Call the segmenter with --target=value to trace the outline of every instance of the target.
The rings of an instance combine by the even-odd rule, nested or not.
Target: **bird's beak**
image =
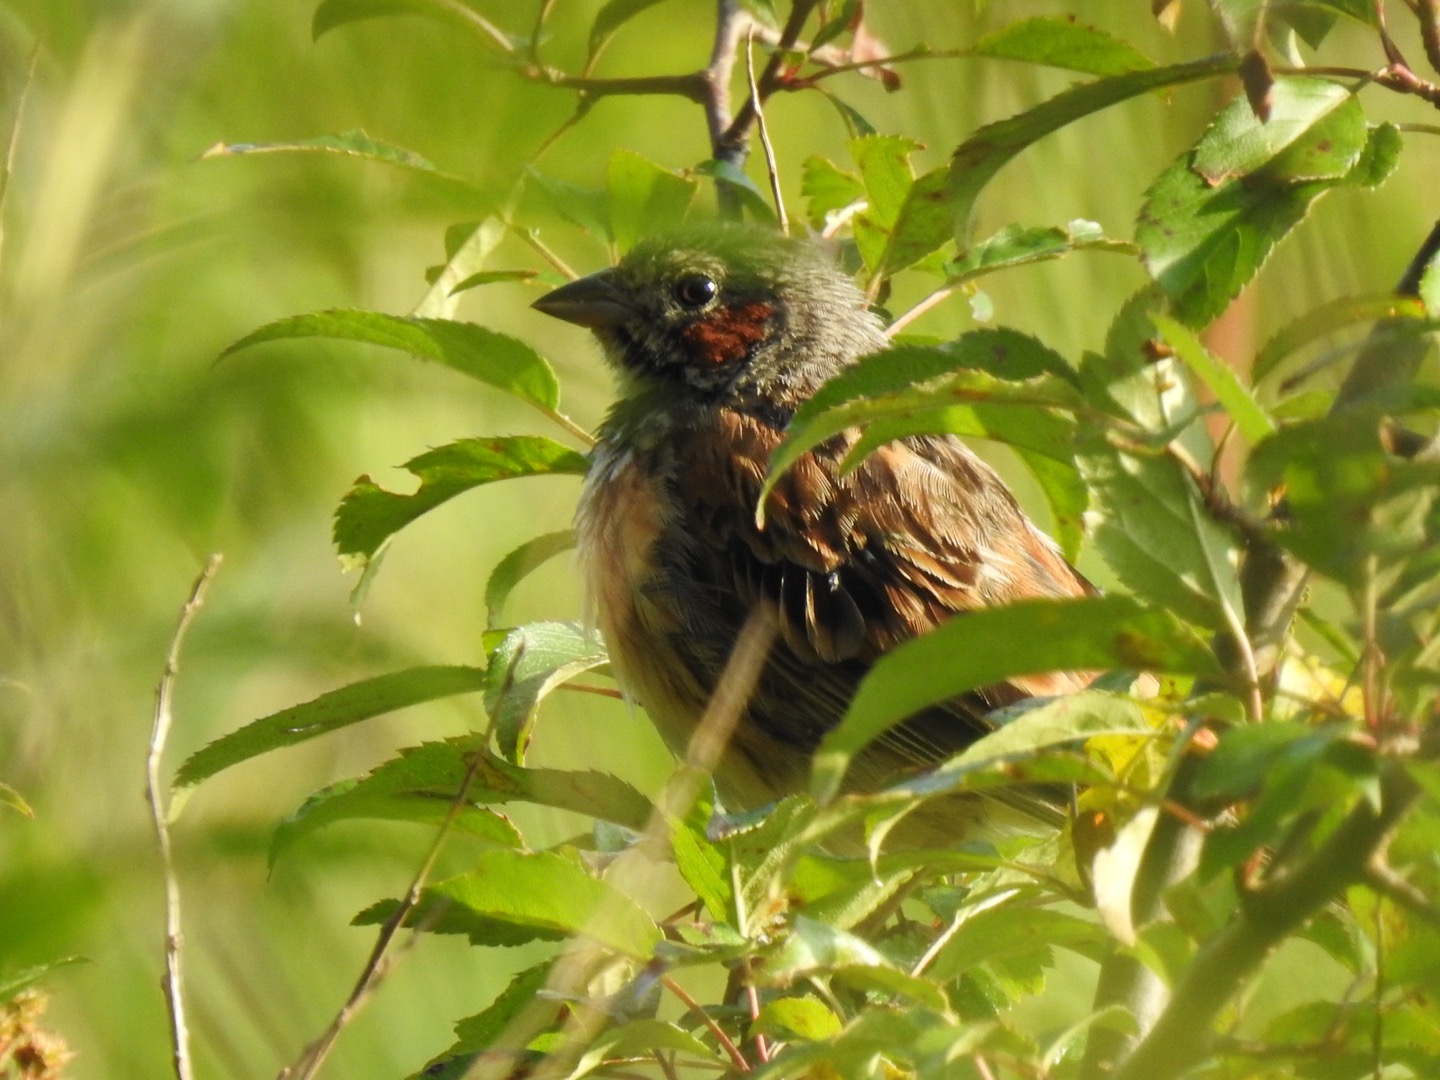
[[[535,310],[589,329],[598,329],[617,326],[634,316],[634,310],[615,283],[613,271],[607,269],[579,279],[557,288],[533,303]]]

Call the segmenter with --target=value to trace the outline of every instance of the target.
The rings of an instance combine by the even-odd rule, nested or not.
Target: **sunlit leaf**
[[[484,700],[502,754],[517,764],[524,758],[540,701],[554,689],[576,676],[606,663],[607,655],[596,637],[569,623],[535,623],[502,633],[497,631],[486,635],[489,657]]]
[[[582,475],[586,467],[585,456],[538,435],[465,439],[427,452],[405,463],[404,467],[422,481],[418,490],[408,495],[387,491],[363,475],[338,506],[334,523],[334,540],[341,555],[370,559],[390,536],[420,516],[460,494],[481,485],[514,478],[548,475]]]
[[[1099,224],[1078,219],[1065,226],[1035,227],[1007,226],[984,240],[971,246],[944,267],[950,283],[964,282],[999,270],[1057,258],[1076,250],[1098,250],[1133,255],[1139,251],[1133,244],[1104,237]]]
[[[486,673],[481,669],[457,666],[413,668],[368,679],[325,693],[312,700],[263,717],[211,743],[188,758],[177,771],[172,787],[177,796],[205,779],[229,767],[269,751],[298,744],[388,712],[429,701],[484,690]]]
[[[1340,297],[1311,309],[1282,327],[1257,353],[1252,364],[1252,380],[1257,383],[1269,376],[1287,357],[1309,343],[1345,327],[1391,319],[1425,319],[1425,305],[1415,298],[1385,293],[1366,296]]]
[[[485,603],[487,611],[487,627],[493,629],[502,624],[504,605],[515,586],[537,568],[556,556],[573,548],[575,544],[574,530],[564,530],[539,536],[524,543],[504,557],[495,567],[487,581],[485,593]]]
[[[365,776],[335,783],[313,794],[277,827],[269,855],[272,864],[299,840],[318,829],[337,822],[352,820],[384,820],[437,826],[448,821],[448,827],[477,840],[509,847],[520,847],[523,841],[511,821],[480,804],[490,800],[483,784],[475,783],[457,810],[453,805],[469,770],[466,758],[453,743],[428,743],[406,749]]]
[[[1257,117],[1243,97],[1238,97],[1222,111],[1194,149],[1193,168],[1211,184],[1249,174],[1273,162],[1302,141],[1312,151],[1300,159],[1284,162],[1283,175],[1291,179],[1322,179],[1343,177],[1358,160],[1367,138],[1363,112],[1351,91],[1338,83],[1316,78],[1287,77],[1275,80],[1269,98],[1270,116],[1264,121]]]
[[[1275,423],[1257,403],[1232,369],[1209,352],[1199,338],[1179,322],[1162,315],[1155,315],[1155,322],[1166,342],[1174,349],[1177,356],[1202,380],[1229,415],[1244,438],[1252,445],[1275,431]]]
[[[572,935],[583,936],[634,959],[648,960],[662,936],[652,920],[632,899],[587,871],[578,861],[555,852],[524,852],[495,848],[474,855],[469,872],[441,881],[425,889],[421,904],[407,921],[407,925],[422,924],[440,902],[449,906],[434,924],[438,932],[465,932],[474,938],[491,940],[491,930],[514,932],[514,941]],[[356,919],[363,924],[381,921],[386,915],[385,907],[376,907]]]
[[[1055,910],[1035,909],[1011,904],[979,912],[964,922],[939,953],[930,969],[930,975],[940,981],[952,978],[971,967],[1029,953],[1037,949],[1063,947],[1097,960],[1107,951],[1108,937],[1102,927],[1091,921]]]
[[[839,725],[826,735],[815,757],[813,791],[824,800],[834,795],[851,756],[886,730],[926,707],[1008,678],[1058,671],[1100,671],[1118,668],[1185,673],[1214,673],[1216,660],[1198,636],[1167,612],[1144,608],[1126,596],[1092,598],[1030,601],[963,613],[924,636],[902,644],[878,662],[863,683]]]
[[[956,149],[949,167],[949,193],[953,235],[963,250],[968,244],[971,213],[977,196],[1003,166],[1032,143],[1082,117],[1128,99],[1153,90],[1233,72],[1239,61],[1229,56],[1217,56],[1189,63],[1111,76],[1066,91],[1014,117],[983,127]]]
[[[1101,76],[1117,75],[1154,68],[1154,63],[1135,47],[1103,31],[1067,18],[1035,17],[1014,23],[983,37],[970,48],[974,55],[1031,62]]]
[[[607,175],[610,213],[610,234],[622,251],[629,249],[642,237],[673,228],[681,223],[697,188],[695,181],[664,169],[630,151],[621,149],[611,156]]]
[[[355,310],[331,310],[284,318],[261,327],[223,350],[222,357],[255,345],[281,340],[317,337],[368,343],[395,349],[438,362],[513,395],[546,411],[554,411],[559,401],[558,381],[550,364],[525,342],[475,324],[439,319],[394,316],[378,312]]]
[[[0,806],[7,807],[27,817],[33,818],[35,813],[20,793],[8,784],[0,782]]]
[[[948,1004],[938,985],[929,980],[908,975],[864,939],[804,916],[797,916],[781,946],[768,960],[764,968],[765,977],[783,985],[804,977],[839,977],[853,985],[882,990],[934,1008],[947,1008]]]

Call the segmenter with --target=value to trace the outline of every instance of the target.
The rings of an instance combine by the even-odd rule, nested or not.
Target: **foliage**
[[[1244,303],[1278,247],[1326,201],[1382,187],[1434,127],[1389,117],[1397,95],[1434,105],[1440,92],[1411,69],[1368,3],[1210,4],[1226,50],[1212,54],[1202,12],[1185,12],[1171,60],[1073,17],[1004,18],[955,48],[887,49],[860,3],[719,4],[723,21],[753,18],[757,83],[772,115],[814,96],[835,108],[849,136],[838,150],[779,140],[781,160],[802,162],[799,217],[832,239],[897,333],[894,347],[839,377],[798,414],[771,476],[832,433],[861,428],[857,456],[900,436],[947,432],[1014,450],[1066,549],[1106,575],[1107,597],[976,613],[882,660],[817,756],[811,790],[737,815],[717,812],[704,784],[682,767],[653,798],[606,771],[540,764],[557,690],[608,692],[603,646],[564,614],[508,625],[511,591],[571,544],[569,533],[541,532],[498,560],[483,597],[490,625],[479,654],[380,671],[254,721],[191,755],[174,782],[184,794],[235,765],[416,703],[480,694],[473,731],[398,747],[371,769],[315,790],[275,832],[270,859],[301,862],[330,825],[381,820],[417,825],[413,888],[366,904],[355,924],[382,928],[360,999],[385,973],[379,960],[402,927],[460,949],[525,950],[526,966],[415,1075],[680,1076],[749,1071],[763,1077],[1426,1077],[1439,1064],[1440,774],[1436,741],[1440,391],[1428,343],[1440,317],[1440,244],[1424,248],[1397,297],[1369,287],[1285,316],[1269,341],[1222,357],[1215,321]],[[344,560],[364,568],[355,603],[431,513],[474,490],[583,471],[584,427],[561,410],[561,366],[511,332],[456,317],[460,296],[565,277],[568,251],[597,262],[717,201],[728,214],[773,217],[743,154],[753,117],[743,105],[713,131],[710,159],[651,161],[622,145],[582,183],[538,154],[480,182],[362,131],[217,145],[208,157],[337,155],[403,173],[461,215],[412,313],[332,309],[274,319],[229,346],[225,366],[260,362],[258,348],[303,338],[376,345],[436,361],[518,407],[503,424],[538,417],[542,432],[456,437],[403,462],[420,487],[406,494],[362,475],[338,505],[333,538]],[[596,102],[621,95],[675,95],[720,108],[704,75],[597,76],[601,55],[647,33],[669,5],[609,0],[583,28],[559,4],[537,3],[538,17],[468,0],[323,0],[312,29],[327,40],[412,15],[437,18],[507,77],[575,94],[576,110],[556,136],[593,125]],[[1240,83],[1134,197],[1132,243],[1073,208],[1062,223],[1029,218],[989,226],[986,202],[1035,145],[1111,108],[1132,109],[1238,76]],[[922,705],[1009,675],[1075,669],[1110,672],[1073,699],[1028,702],[996,717],[996,731],[932,772],[868,796],[839,794],[850,755]],[[1027,65],[1072,73],[1051,96],[979,125],[940,164],[922,165],[931,133],[872,123],[867,78],[904,96],[910,66],[974,63],[995,78]],[[1084,350],[991,319],[1007,278],[1104,255],[1135,267],[1134,288],[1106,298],[1104,345]],[[1062,827],[973,837],[944,850],[896,842],[917,807],[955,794],[994,802],[1035,784],[1079,792]],[[588,820],[580,835],[539,840],[514,810],[525,805],[564,809]],[[952,298],[967,299],[972,325],[940,338],[912,333]],[[1434,4],[1420,3],[1415,36],[1438,61]],[[1273,966],[1303,974],[1304,994],[1277,992]],[[1360,41],[1368,69],[1332,61]],[[28,811],[19,791],[0,784],[0,802]],[[451,847],[444,873],[429,875],[442,841]],[[545,58],[579,55],[574,75]],[[524,521],[523,493],[505,511]]]

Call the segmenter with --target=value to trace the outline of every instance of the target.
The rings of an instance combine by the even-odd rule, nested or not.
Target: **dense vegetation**
[[[1440,310],[1435,204],[1440,9],[1354,0],[861,5],[836,1],[322,0],[308,28],[292,6],[35,3],[3,8],[3,72],[10,132],[0,290],[5,526],[0,816],[0,1069],[38,1075],[157,1075],[171,1046],[185,1075],[663,1076],[1428,1077],[1440,1066],[1440,847],[1437,374],[1430,344]],[[692,770],[677,769],[612,690],[602,644],[580,627],[567,524],[586,447],[609,390],[590,343],[527,310],[542,289],[610,261],[648,231],[718,213],[774,223],[773,180],[791,223],[831,237],[892,327],[894,348],[839,378],[797,416],[773,471],[835,431],[862,426],[864,450],[919,431],[971,436],[1106,596],[969,615],[886,658],[817,756],[811,789],[749,815],[718,817]],[[850,756],[917,707],[1015,673],[1106,670],[1085,694],[1009,709],[997,731],[928,779],[866,797],[836,795]],[[923,799],[1040,784],[1076,787],[1065,828],[917,852],[887,843],[890,828]],[[185,763],[151,790],[175,849],[162,867],[138,791],[169,724]],[[167,1039],[164,889],[177,895],[185,932],[168,985],[186,1018]],[[870,857],[835,858],[825,839],[863,826]],[[174,617],[208,552],[204,606]]]

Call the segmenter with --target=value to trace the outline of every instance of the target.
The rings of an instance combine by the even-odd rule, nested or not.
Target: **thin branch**
[[[789,226],[779,179],[774,150],[769,135],[755,77],[752,36],[747,40],[746,59],[747,78],[749,90],[749,102],[754,109],[757,120],[759,136],[764,154],[780,231],[788,234]]]
[[[735,1068],[742,1073],[749,1073],[751,1069],[749,1063],[730,1037],[701,1004],[680,985],[670,974],[661,975],[661,983],[691,1011],[695,1014],[711,1033],[730,1059]]]
[[[1364,883],[1376,892],[1434,928],[1440,931],[1440,910],[1426,893],[1399,875],[1384,860],[1376,859],[1365,870]]]
[[[1418,0],[1418,8],[1417,12],[1424,51],[1428,61],[1435,72],[1440,75],[1440,0]]]
[[[349,996],[321,1036],[304,1049],[296,1062],[282,1069],[277,1080],[311,1080],[321,1067],[344,1029],[378,989],[403,953],[392,953],[390,948],[408,916],[415,910],[456,818],[466,804],[483,756],[478,753],[473,755],[468,769],[450,805],[446,816],[437,829],[426,856],[415,874],[404,898],[380,928],[375,944]],[[427,927],[417,926],[404,952],[412,948]]]
[[[182,609],[170,642],[162,675],[157,688],[155,714],[146,762],[146,793],[161,858],[166,898],[165,972],[163,984],[171,1035],[172,1062],[177,1080],[193,1080],[188,1028],[185,1017],[182,954],[181,900],[175,870],[160,772],[164,750],[172,724],[171,706],[173,685],[179,669],[179,656],[184,637],[203,603],[206,589],[221,565],[222,555],[214,554],[209,559],[193,584],[188,600]]]
[[[755,101],[761,105],[780,84],[780,73],[786,53],[794,47],[806,22],[820,0],[793,0],[789,16],[762,74],[757,81],[758,91]],[[748,100],[718,140],[716,158],[742,168],[746,157],[749,133],[756,120],[756,109]]]
[[[1421,793],[1401,763],[1390,763],[1382,776],[1379,808],[1361,799],[1338,828],[1306,858],[1243,897],[1239,915],[1205,943],[1182,975],[1164,1012],[1130,1056],[1112,1074],[1114,1080],[1170,1080],[1183,1074],[1209,1053],[1213,1021],[1240,987],[1251,977],[1278,944],[1352,884],[1365,879],[1367,870],[1382,854],[1394,831]]]

